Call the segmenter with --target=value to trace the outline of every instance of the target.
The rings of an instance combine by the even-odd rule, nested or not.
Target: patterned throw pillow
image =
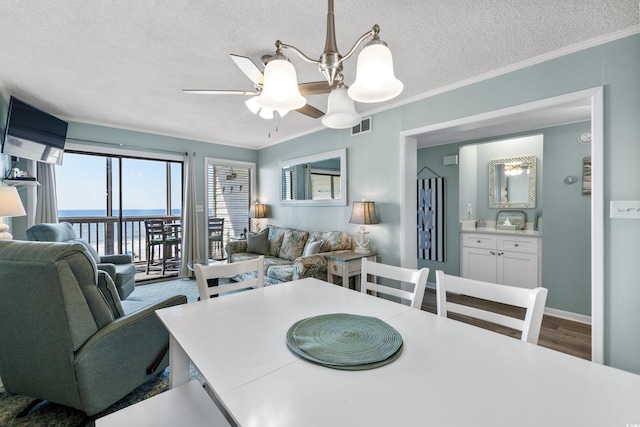
[[[271,256],[278,257],[282,243],[285,231],[285,229],[280,227],[270,225],[267,227],[269,231],[270,253]]]
[[[269,255],[269,251],[270,247],[268,237],[268,229],[263,229],[260,233],[248,232],[247,235],[247,252],[259,254],[264,255]]]
[[[309,242],[305,248],[303,255],[304,256],[308,256],[313,255],[319,253],[321,249],[324,242],[323,240],[319,240],[321,241],[317,241]]]
[[[309,233],[305,231],[293,229],[287,229],[285,232],[281,247],[278,256],[280,258],[287,259],[292,261],[301,256],[308,237]]]

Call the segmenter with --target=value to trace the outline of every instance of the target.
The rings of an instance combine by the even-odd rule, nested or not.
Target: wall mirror
[[[281,205],[326,206],[343,206],[347,204],[347,187],[346,148],[333,151],[285,161],[280,163],[281,185]]]
[[[491,160],[489,163],[489,208],[535,208],[536,204],[536,156],[522,156]]]

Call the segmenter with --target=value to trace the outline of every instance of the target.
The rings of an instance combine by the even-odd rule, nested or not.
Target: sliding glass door
[[[61,221],[72,222],[79,235],[89,241],[101,254],[126,253],[131,254],[135,261],[145,261],[145,237],[144,220],[151,218],[162,218],[172,221],[180,221],[183,194],[182,175],[182,162],[115,155],[96,154],[83,152],[65,152],[64,165],[56,167],[56,176],[58,200],[58,215]]]

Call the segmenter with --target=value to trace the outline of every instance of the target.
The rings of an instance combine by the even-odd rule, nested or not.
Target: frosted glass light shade
[[[355,82],[348,90],[349,96],[355,101],[368,103],[385,101],[393,98],[401,93],[403,89],[403,84],[395,77],[393,69],[393,62],[391,53],[386,45],[380,43],[367,45],[359,55],[357,63],[357,73]]]
[[[281,110],[279,109],[294,110],[300,108],[306,104],[305,98],[301,95],[298,89],[297,78],[293,65],[284,59],[272,59],[266,66],[264,74],[264,81],[262,93],[259,96],[257,102],[261,107],[273,110]]]
[[[328,106],[327,113],[322,117],[321,121],[325,127],[336,129],[340,129],[353,127],[361,121],[361,116],[356,112],[353,100],[349,98],[347,90],[343,87],[338,87],[332,90],[328,98]]]
[[[261,118],[266,119],[271,119],[274,117],[274,113],[273,109],[262,107],[260,110],[259,114]]]
[[[257,114],[260,109],[260,107],[258,104],[257,100],[257,96],[254,96],[249,99],[245,101],[245,103],[247,107],[253,114]]]

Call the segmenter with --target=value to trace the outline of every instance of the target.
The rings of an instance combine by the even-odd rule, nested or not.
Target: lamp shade
[[[352,210],[351,215],[349,222],[357,224],[378,224],[379,222],[375,209],[375,202],[365,201],[359,202],[353,202]]]
[[[356,112],[353,100],[349,98],[347,90],[342,85],[332,90],[328,98],[328,106],[327,113],[322,117],[321,121],[325,127],[336,129],[350,128],[358,124],[361,120],[361,116]]]
[[[260,110],[259,115],[261,118],[269,120],[273,118],[274,116],[274,110],[270,108],[262,107]]]
[[[0,217],[9,217],[22,216],[27,215],[16,188],[14,187],[0,187]]]
[[[249,214],[250,218],[260,219],[267,218],[266,211],[266,205],[260,203],[256,203],[250,207],[250,211]]]
[[[302,107],[306,104],[306,100],[300,93],[298,88],[296,72],[293,66],[289,61],[282,57],[284,59],[273,59],[269,61],[265,68],[263,89],[257,100],[259,105],[263,108],[267,108],[273,110],[279,110],[283,109],[290,110],[294,110]]]
[[[349,96],[355,101],[368,103],[385,101],[393,98],[401,93],[403,89],[403,84],[395,77],[393,69],[393,62],[391,53],[387,46],[382,42],[373,44],[369,44],[363,49],[358,58],[357,65],[357,73],[355,82],[348,90]]]
[[[274,117],[274,113],[272,109],[264,108],[261,107],[258,102],[258,96],[254,96],[249,99],[245,101],[246,107],[254,114],[259,114],[261,118],[267,119],[271,119]],[[278,112],[280,117],[284,117],[289,111],[288,109],[279,109]]]
[[[260,109],[260,105],[258,105],[257,96],[254,96],[245,101],[245,103],[247,107],[253,114],[257,114]]]

